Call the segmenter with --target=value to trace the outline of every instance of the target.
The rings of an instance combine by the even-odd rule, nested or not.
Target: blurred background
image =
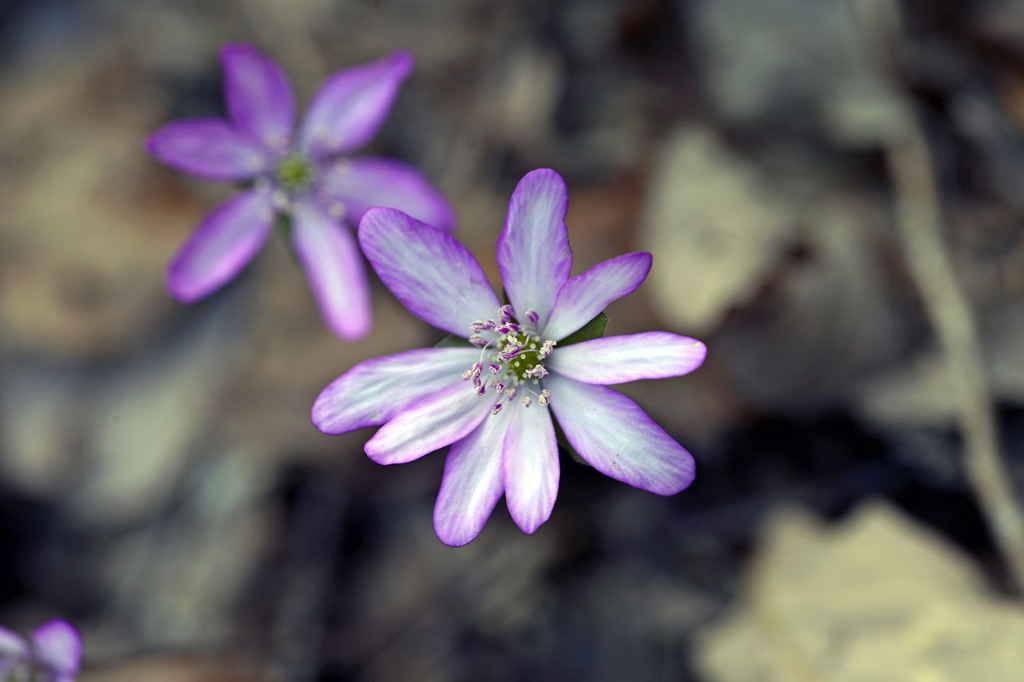
[[[159,681],[657,680],[744,681],[1024,680],[1024,620],[1013,570],[964,466],[972,432],[994,422],[1005,468],[994,473],[1005,492],[1024,475],[1024,2],[945,0],[274,0],[6,0],[0,7],[0,624],[24,632],[55,616],[75,622],[85,636],[86,682]],[[434,535],[430,518],[443,467],[443,452],[397,468],[376,466],[361,451],[372,430],[328,438],[308,422],[311,403],[326,384],[361,360],[435,343],[439,334],[411,316],[374,281],[375,328],[367,340],[349,345],[326,332],[301,274],[276,240],[234,284],[191,308],[174,304],[163,288],[165,265],[207,210],[234,191],[168,170],[144,155],[143,140],[169,119],[223,114],[218,49],[226,42],[253,42],[283,65],[304,104],[328,74],[403,47],[418,60],[386,125],[366,152],[410,160],[448,196],[459,214],[458,234],[497,282],[494,247],[516,181],[533,168],[554,167],[568,181],[574,274],[626,251],[651,250],[654,271],[637,293],[609,307],[610,335],[662,329],[701,338],[711,349],[706,365],[690,376],[622,387],[695,455],[698,479],[680,495],[665,499],[615,482],[566,458],[553,518],[531,537],[519,532],[501,502],[480,537],[463,549],[445,548]],[[913,265],[936,255],[937,280]],[[941,322],[965,304],[959,327]]]

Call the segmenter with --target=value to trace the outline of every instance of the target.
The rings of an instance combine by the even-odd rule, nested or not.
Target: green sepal
[[[275,217],[275,229],[280,232],[282,236],[289,244],[291,243],[292,227],[291,215],[287,213],[277,213]]]
[[[280,234],[286,249],[294,264],[302,269],[302,262],[295,251],[292,238],[292,229],[293,231],[291,216],[285,213],[278,213],[275,218],[274,229]]]
[[[442,339],[434,345],[434,348],[460,348],[475,347],[466,338],[458,336],[452,334],[448,334]]]
[[[608,318],[603,312],[600,313],[580,329],[561,340],[556,345],[562,347],[584,341],[603,337],[608,320]]]

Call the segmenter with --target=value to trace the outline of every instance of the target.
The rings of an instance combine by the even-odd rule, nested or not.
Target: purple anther
[[[538,357],[541,359],[545,359],[553,353],[553,348],[556,342],[552,340],[545,340],[542,344],[541,348],[538,352]]]
[[[532,404],[532,400],[530,396],[524,396],[520,402],[520,404],[527,408]]]
[[[503,393],[505,389],[505,385],[499,382],[495,381],[491,384],[495,387],[496,391],[499,395]]]
[[[531,308],[526,310],[525,316],[532,324],[536,326],[539,322],[539,314],[533,309]]]
[[[510,344],[505,347],[505,349],[497,354],[498,359],[503,362],[509,362],[517,357],[522,347],[514,344]]]
[[[538,402],[543,406],[548,406],[550,402],[551,395],[549,389],[545,389],[541,391],[541,393]]]
[[[491,414],[495,417],[502,409],[503,406],[501,402],[497,403],[492,407]]]
[[[493,325],[488,323],[492,321],[475,321],[470,324],[471,331],[475,333],[479,333],[483,331],[487,331],[493,329]]]
[[[535,379],[540,379],[546,377],[549,373],[543,366],[538,364],[527,370],[525,373],[528,376]]]
[[[488,365],[489,372],[494,375],[498,375],[501,369],[500,365],[492,363]]]
[[[482,348],[487,345],[487,340],[482,336],[478,334],[474,334],[467,340],[473,345],[479,348]]]
[[[501,322],[506,323],[511,321],[513,314],[513,309],[511,305],[507,304],[502,306],[499,310],[499,314]]]
[[[472,370],[466,370],[462,375],[463,380],[470,380],[472,376]]]

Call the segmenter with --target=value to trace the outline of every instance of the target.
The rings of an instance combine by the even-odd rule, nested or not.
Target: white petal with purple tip
[[[344,433],[358,428],[383,424],[410,406],[429,395],[456,384],[466,385],[460,374],[478,359],[479,351],[474,348],[428,348],[368,360],[355,366],[324,389],[314,404],[312,411],[312,422],[324,433],[335,434]]]
[[[323,158],[349,152],[364,146],[374,137],[387,118],[402,83],[414,67],[411,53],[400,51],[374,62],[338,72],[326,82],[315,96],[307,112],[301,129],[300,148],[314,158]]]
[[[270,169],[273,157],[257,142],[242,135],[222,119],[192,119],[172,122],[163,126],[147,140],[146,147],[150,154],[165,164],[183,172],[210,180],[233,181],[249,179]]]
[[[365,451],[370,458],[381,464],[392,464],[409,462],[448,445],[466,436],[485,418],[490,415],[491,401],[477,395],[468,382],[461,382],[424,398],[416,404],[408,408],[386,423],[365,446]]]
[[[205,218],[172,260],[167,271],[167,287],[171,294],[181,302],[190,303],[205,297],[231,280],[255,257],[271,232],[274,220],[269,193],[255,190],[240,194],[217,207]]]
[[[559,289],[568,279],[572,263],[572,254],[564,221],[568,204],[567,188],[561,176],[551,169],[539,169],[529,173],[520,181],[511,198],[505,224],[497,243],[497,260],[506,292],[514,309],[521,315],[531,308],[538,314],[541,327],[545,324]]]
[[[478,427],[464,438],[452,444],[446,459],[443,479],[434,510],[434,528],[441,541],[450,546],[463,546],[475,538],[481,531],[504,491],[502,445],[508,431],[510,410],[505,410],[496,415],[488,415]]]
[[[692,456],[648,416],[639,405],[619,392],[604,386],[585,384],[552,373],[544,382],[552,394],[551,407],[566,437],[581,457],[599,471],[612,478],[661,495],[675,494],[686,488],[693,481],[695,468]]]
[[[66,676],[75,674],[79,670],[82,651],[82,642],[78,631],[70,624],[61,620],[53,620],[41,626],[34,631],[32,636],[36,658],[58,674]]]
[[[566,281],[558,291],[551,313],[541,335],[545,339],[560,340],[579,329],[604,310],[609,303],[633,292],[645,279],[650,269],[652,259],[650,254],[641,252],[624,255],[598,264],[582,274]]]
[[[269,149],[282,153],[286,151],[295,122],[295,106],[294,97],[289,81],[280,67],[272,60],[259,53],[253,45],[225,45],[221,50],[226,104],[232,121],[238,130],[259,141]]]
[[[540,406],[528,408],[517,405],[510,409],[512,421],[505,439],[503,451],[503,467],[507,505],[515,522],[525,533],[534,533],[550,516],[557,496],[560,473],[557,445],[553,425],[548,411]]]
[[[614,384],[643,379],[657,379],[684,375],[696,369],[703,363],[707,351],[704,344],[694,339],[666,332],[647,332],[638,334],[594,339],[558,348],[547,363],[548,368],[572,379],[589,384]]]
[[[12,659],[24,657],[29,653],[27,644],[21,636],[5,628],[0,627],[0,666],[2,666],[4,661]]]
[[[317,206],[309,201],[299,201],[292,211],[293,220],[292,241],[296,253],[303,265],[322,315],[329,329],[343,339],[354,340],[362,338],[370,331],[372,320],[369,289],[364,266],[355,237],[349,228],[332,220]]]
[[[455,223],[454,211],[444,198],[429,182],[421,172],[409,164],[392,159],[362,157],[339,162],[326,169],[321,185],[323,191],[344,206],[346,219],[356,225],[367,210],[373,207],[384,207],[397,209],[420,221],[449,232]]]
[[[438,229],[420,222],[397,210],[375,207],[367,212],[360,224],[358,236],[363,252],[382,281],[412,314],[434,326],[464,338],[469,337],[471,322],[493,318],[500,304],[484,273],[471,253],[453,237]]]

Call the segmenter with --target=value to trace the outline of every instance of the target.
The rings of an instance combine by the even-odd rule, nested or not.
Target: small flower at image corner
[[[51,620],[33,631],[29,641],[0,626],[0,682],[73,682],[79,671],[82,652],[82,640],[76,628],[64,620]]]
[[[290,245],[306,273],[319,309],[330,331],[351,341],[367,335],[372,323],[367,278],[352,229],[371,206],[395,207],[439,229],[451,230],[455,215],[448,203],[415,167],[394,159],[373,157],[349,158],[349,154],[369,143],[387,119],[400,87],[413,68],[413,57],[403,50],[371,63],[340,71],[329,78],[313,98],[301,123],[296,128],[296,107],[291,85],[280,66],[248,44],[225,45],[221,53],[227,118],[184,119],[166,124],[147,140],[148,153],[172,168],[209,180],[248,183],[239,194],[211,211],[169,264],[167,289],[179,302],[192,303],[218,290],[249,264],[270,236],[279,215],[290,219]]]
[[[533,533],[550,517],[558,490],[560,471],[555,421],[577,455],[605,475],[659,495],[672,495],[686,488],[694,478],[694,458],[631,399],[607,385],[688,374],[703,363],[707,348],[697,340],[663,331],[600,338],[582,334],[610,302],[633,292],[647,276],[653,259],[649,253],[630,253],[599,264],[571,279],[572,254],[564,221],[568,198],[564,180],[553,170],[543,169],[526,174],[512,195],[505,225],[497,244],[497,261],[509,303],[502,304],[475,258],[458,240],[395,209],[377,208],[366,212],[357,231],[364,254],[382,281],[414,316],[467,342],[405,352],[360,363],[327,386],[313,405],[312,422],[324,433],[337,434],[368,426],[382,426],[364,447],[368,457],[381,464],[405,463],[450,445],[434,513],[434,528],[443,543],[458,547],[476,538],[503,494],[512,518],[525,533]]]

